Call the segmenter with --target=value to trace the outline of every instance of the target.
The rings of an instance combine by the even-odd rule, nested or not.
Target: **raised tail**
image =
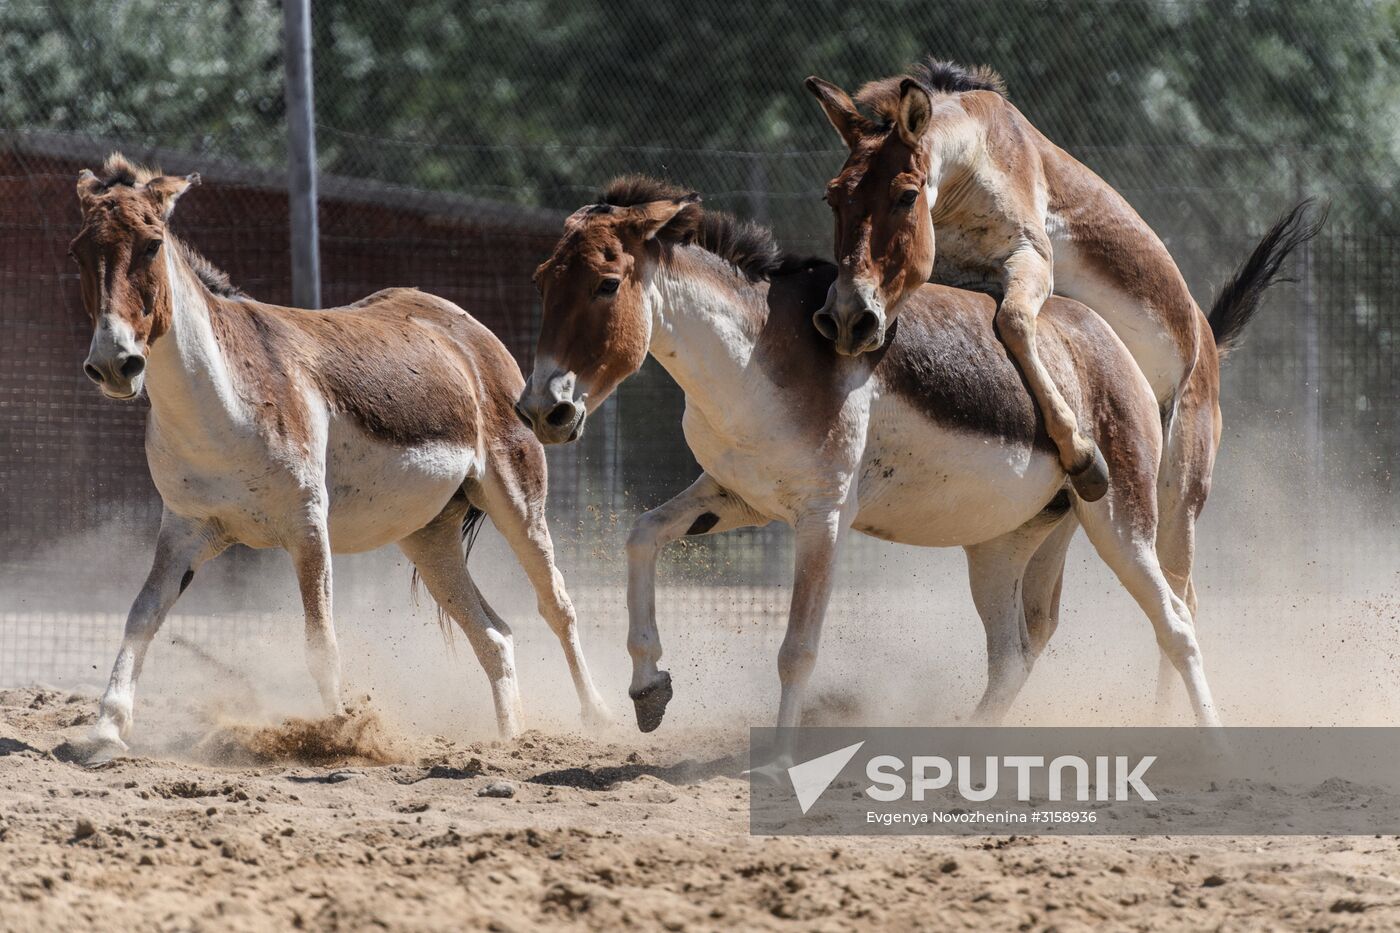
[[[1313,211],[1313,199],[1308,199],[1301,202],[1276,222],[1218,294],[1207,317],[1217,346],[1222,358],[1240,345],[1242,332],[1259,308],[1264,291],[1277,282],[1294,280],[1279,274],[1284,262],[1293,251],[1313,238],[1319,233],[1326,219],[1327,210]]]

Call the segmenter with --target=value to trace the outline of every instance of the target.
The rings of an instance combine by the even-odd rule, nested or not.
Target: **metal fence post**
[[[1306,461],[1312,491],[1320,487],[1323,470],[1322,404],[1322,360],[1320,344],[1320,324],[1313,286],[1313,241],[1307,241],[1295,254],[1296,271],[1301,307],[1297,325],[1302,339],[1304,378],[1303,414],[1305,442],[1307,446]],[[1306,196],[1306,186],[1302,163],[1302,151],[1295,153],[1295,202],[1301,202]]]
[[[291,239],[293,305],[305,308],[319,308],[321,304],[315,131],[311,55],[310,0],[283,0],[284,32],[285,95],[288,133],[288,186]]]

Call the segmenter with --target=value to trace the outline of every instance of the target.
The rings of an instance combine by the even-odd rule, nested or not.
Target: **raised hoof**
[[[659,680],[630,695],[634,703],[638,727],[641,732],[648,733],[656,730],[662,722],[666,707],[673,696],[671,677],[667,671],[659,671]]]
[[[1093,459],[1090,464],[1076,473],[1070,474],[1070,480],[1081,501],[1092,502],[1102,499],[1109,489],[1109,473],[1107,464],[1099,448],[1095,446]]]

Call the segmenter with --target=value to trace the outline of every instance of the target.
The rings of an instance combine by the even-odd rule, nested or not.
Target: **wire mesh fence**
[[[489,325],[527,366],[539,308],[529,273],[550,250],[565,213],[591,200],[611,176],[632,171],[664,176],[701,192],[707,204],[770,223],[793,252],[828,255],[831,225],[820,192],[842,162],[843,148],[800,83],[813,72],[852,88],[928,54],[998,68],[1026,117],[1121,191],[1165,240],[1203,305],[1276,215],[1304,195],[1331,202],[1330,226],[1297,265],[1298,286],[1280,289],[1226,371],[1224,401],[1228,439],[1244,425],[1270,432],[1308,490],[1324,476],[1371,491],[1387,516],[1400,428],[1397,169],[1400,159],[1400,20],[1394,0],[1315,0],[1286,4],[1225,0],[976,0],[697,5],[676,0],[375,3],[370,0],[316,0],[312,25],[324,303],[337,305],[389,285],[415,285],[454,300]],[[141,451],[143,408],[103,402],[79,372],[90,329],[65,247],[78,225],[74,176],[115,148],[173,171],[201,171],[206,186],[182,203],[174,226],[251,294],[273,302],[290,300],[281,6],[271,0],[0,0],[0,322],[17,364],[0,373],[0,500],[6,585],[52,571],[41,546],[118,515],[150,535],[158,510]],[[580,444],[550,452],[555,536],[576,561],[617,548],[632,517],[685,487],[697,472],[678,429],[684,401],[667,376],[651,362],[604,409]],[[785,578],[791,561],[781,532],[764,528],[708,541],[672,571],[708,583],[768,585]]]

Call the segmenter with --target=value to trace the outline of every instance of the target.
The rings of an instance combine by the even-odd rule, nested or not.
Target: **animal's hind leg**
[[[1174,595],[1185,607],[1194,632],[1197,609],[1197,599],[1191,571],[1194,552],[1194,530],[1195,516],[1182,508],[1170,511],[1164,511],[1157,541],[1157,552],[1163,573]],[[1164,651],[1159,654],[1156,699],[1156,719],[1163,722],[1169,715],[1176,672],[1172,658]]]
[[[1201,366],[1192,376],[1172,423],[1158,486],[1160,517],[1156,550],[1164,574],[1173,592],[1186,605],[1193,627],[1197,626],[1198,608],[1193,576],[1196,522],[1208,496],[1215,455],[1217,407],[1208,390]],[[1165,720],[1170,709],[1175,673],[1171,659],[1163,652],[1159,657],[1156,710],[1158,721]]]
[[[151,570],[129,613],[121,646],[106,690],[100,702],[98,719],[91,732],[93,742],[111,749],[123,750],[131,728],[135,687],[140,675],[147,649],[170,609],[190,582],[199,566],[223,550],[226,544],[213,524],[183,518],[166,510],[163,514]]]
[[[583,723],[592,729],[610,721],[610,715],[592,680],[581,646],[575,610],[555,562],[554,549],[546,518],[546,468],[542,448],[531,438],[522,445],[523,456],[500,457],[481,484],[479,494],[485,511],[506,539],[535,590],[538,610],[560,642],[579,699]]]
[[[1028,676],[1036,656],[1023,607],[1023,580],[1028,563],[1041,545],[1057,526],[1054,520],[1039,519],[994,540],[965,548],[973,599],[985,627],[988,659],[988,680],[986,689],[974,715],[977,721],[992,724],[999,722],[1013,703]]]
[[[1039,658],[1058,626],[1066,557],[1068,548],[1079,525],[1073,513],[1067,513],[1039,546],[1027,564],[1022,583],[1022,602],[1032,655]]]
[[[1170,660],[1185,684],[1198,724],[1204,726],[1219,726],[1219,718],[1205,674],[1203,660],[1188,605],[1174,592],[1163,572],[1156,553],[1155,525],[1150,516],[1137,515],[1132,505],[1118,500],[1127,498],[1120,488],[1114,490],[1108,500],[1090,505],[1081,504],[1078,513],[1092,544],[1152,622],[1159,648]]]
[[[449,508],[429,525],[399,543],[400,548],[415,566],[433,598],[448,616],[455,621],[467,637],[490,682],[499,732],[502,738],[512,738],[519,733],[521,718],[520,699],[510,629],[484,603],[468,572],[460,538],[462,508]]]
[[[1040,358],[1037,346],[1037,316],[1052,287],[1048,243],[1027,242],[1013,251],[1005,263],[1005,291],[995,317],[996,332],[1023,375],[1045,423],[1046,429],[1058,451],[1060,461],[1080,497],[1086,501],[1096,501],[1106,493],[1109,483],[1108,466],[1094,439],[1085,433],[1076,415]]]

